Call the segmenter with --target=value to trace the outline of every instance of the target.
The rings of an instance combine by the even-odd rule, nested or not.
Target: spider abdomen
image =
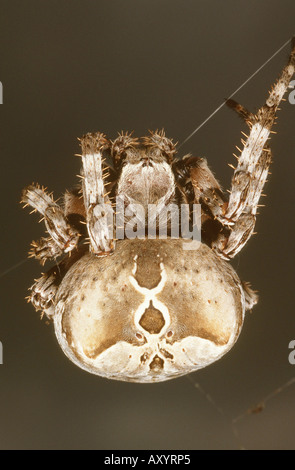
[[[76,365],[94,374],[114,379],[138,382],[159,382],[183,375],[206,366],[220,358],[232,347],[239,335],[243,322],[245,307],[244,293],[239,278],[231,266],[216,256],[212,250],[200,242],[197,251],[183,250],[185,240],[141,240],[135,239],[118,242],[114,254],[100,258],[90,253],[86,254],[71,267],[61,283],[56,296],[54,321],[56,336],[64,352]]]

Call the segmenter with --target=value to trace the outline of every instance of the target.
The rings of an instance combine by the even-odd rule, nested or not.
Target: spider
[[[163,381],[187,374],[213,363],[230,350],[237,340],[242,328],[245,312],[252,309],[259,299],[248,283],[241,281],[229,262],[245,245],[253,233],[258,205],[267,176],[272,157],[268,142],[278,107],[293,75],[295,64],[295,43],[293,39],[290,58],[263,106],[254,114],[233,100],[226,103],[241,116],[249,128],[249,135],[243,134],[242,145],[232,179],[230,195],[226,197],[220,185],[209,168],[205,159],[188,155],[177,157],[177,145],[161,131],[150,132],[148,136],[138,139],[131,133],[121,133],[113,140],[109,140],[101,132],[85,134],[80,140],[82,164],[80,184],[64,194],[61,205],[45,189],[34,183],[23,190],[21,201],[43,216],[48,235],[32,243],[30,254],[43,264],[48,260],[62,259],[33,284],[28,300],[53,322],[57,340],[66,356],[78,366],[91,373],[107,378],[133,382],[150,383]],[[184,204],[188,206],[191,224],[193,205],[201,206],[201,240],[196,243],[194,251],[184,249],[185,238],[171,236],[172,218],[166,210],[171,203],[177,208]],[[116,237],[111,227],[117,210],[114,201],[119,199],[126,210],[119,224],[116,218],[117,229],[124,230],[132,218],[130,207],[140,206],[142,210],[136,220],[145,229],[142,237]],[[157,220],[155,236],[149,237],[147,231],[147,216],[151,206],[156,209]],[[167,238],[159,236],[160,220],[165,212],[168,221]]]

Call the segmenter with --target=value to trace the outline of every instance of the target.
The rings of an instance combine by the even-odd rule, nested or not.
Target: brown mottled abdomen
[[[200,243],[197,250],[183,250],[184,240],[135,240],[118,241],[114,254],[100,258],[90,254],[85,255],[71,267],[60,286],[56,298],[55,330],[60,345],[69,358],[80,367],[92,373],[114,379],[139,382],[155,382],[170,379],[193,371],[206,366],[223,356],[234,344],[240,332],[244,316],[244,295],[239,278],[230,265],[215,256],[211,249]]]

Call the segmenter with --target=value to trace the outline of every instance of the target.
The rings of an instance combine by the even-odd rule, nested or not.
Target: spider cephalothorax
[[[115,163],[118,170],[118,181],[116,189],[116,195],[123,198],[125,205],[134,204],[142,205],[147,218],[149,205],[157,205],[159,210],[175,200],[176,195],[175,180],[171,165],[173,157],[176,152],[175,146],[171,140],[167,139],[163,132],[152,133],[149,137],[142,138],[142,142],[131,138],[127,135],[118,137],[112,145],[112,155],[114,155],[118,139],[124,149],[123,154],[119,149],[119,158],[115,156]]]
[[[59,205],[39,185],[32,185],[23,190],[22,201],[42,214],[49,236],[33,243],[30,254],[44,263],[63,255],[62,259],[31,286],[29,299],[37,310],[42,310],[53,322],[58,341],[65,354],[78,366],[92,373],[113,379],[142,382],[158,382],[176,377],[206,366],[223,356],[234,344],[240,334],[245,312],[257,304],[257,296],[247,283],[241,281],[228,262],[242,249],[253,233],[258,205],[271,161],[271,154],[268,141],[277,110],[294,72],[295,52],[294,46],[289,61],[264,104],[254,115],[232,100],[227,103],[244,119],[250,130],[242,141],[243,146],[235,169],[229,199],[225,195],[204,159],[187,155],[178,159],[176,145],[162,132],[152,132],[141,140],[122,132],[113,142],[100,133],[88,133],[80,139],[82,163],[81,184],[64,195],[63,204]],[[197,240],[192,247],[182,232],[177,232],[182,225],[175,217],[183,206],[187,206],[190,227],[194,225],[193,213],[196,205],[200,206],[201,240]],[[165,237],[162,230],[166,223]]]

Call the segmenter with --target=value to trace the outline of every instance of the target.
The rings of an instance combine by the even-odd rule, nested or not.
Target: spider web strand
[[[289,38],[274,54],[270,57],[249,77],[226,99],[230,99],[239,91],[256,75],[278,54],[290,43],[292,39]],[[209,121],[226,103],[226,101],[225,101],[217,107],[196,129],[184,140],[182,141],[178,147],[178,149],[182,146],[190,139]]]

